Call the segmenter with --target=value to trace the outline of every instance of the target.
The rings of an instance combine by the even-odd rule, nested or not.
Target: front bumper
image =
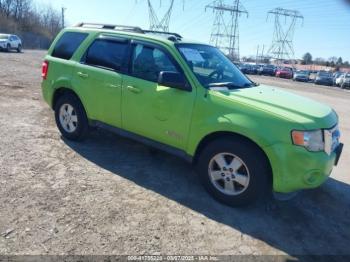
[[[300,190],[316,188],[323,184],[330,176],[334,166],[337,165],[342,153],[343,145],[341,144],[329,155],[324,152],[308,152],[305,148],[296,146],[291,144],[277,144],[272,146],[271,146],[264,149],[268,156],[270,161],[273,173],[273,188],[275,192],[282,193],[289,193]]]
[[[7,49],[7,44],[5,41],[4,43],[0,43],[0,49],[3,50],[3,49]]]

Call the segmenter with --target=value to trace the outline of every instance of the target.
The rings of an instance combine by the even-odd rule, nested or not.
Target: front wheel
[[[218,201],[230,206],[245,206],[255,202],[260,199],[271,194],[271,172],[268,164],[266,158],[259,148],[252,143],[243,139],[231,137],[217,140],[209,144],[202,152],[199,157],[197,165],[197,171],[206,190]]]
[[[78,98],[71,94],[66,94],[59,98],[55,106],[55,117],[56,123],[63,137],[70,140],[75,141],[79,141],[83,140],[86,136],[89,128],[87,116],[82,104],[81,103]]]
[[[11,46],[12,45],[8,44],[7,43],[6,52],[10,52],[11,50]]]

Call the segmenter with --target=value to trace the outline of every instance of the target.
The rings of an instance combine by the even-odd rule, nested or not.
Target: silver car
[[[341,82],[341,87],[342,89],[349,88],[350,88],[350,73],[346,73],[348,74],[344,74],[342,77]]]
[[[9,52],[12,50],[16,50],[19,54],[22,50],[22,43],[21,39],[17,36],[16,35],[4,34],[0,34],[0,50],[4,51]]]

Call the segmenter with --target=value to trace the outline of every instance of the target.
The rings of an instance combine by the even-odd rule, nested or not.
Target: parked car
[[[284,78],[288,79],[292,79],[293,77],[293,70],[291,68],[287,67],[282,67],[284,68],[278,68],[276,71],[276,77]]]
[[[329,86],[333,85],[333,76],[331,72],[323,71],[319,71],[316,76],[314,83],[318,85],[329,85]]]
[[[337,75],[334,82],[335,86],[337,86],[341,87],[342,82],[343,78],[343,75],[344,77],[345,73],[339,73],[341,74]]]
[[[17,52],[21,52],[22,50],[22,42],[20,38],[18,36],[14,35],[4,34],[0,34],[0,50],[4,51],[9,52],[12,50],[16,50]]]
[[[296,81],[307,82],[311,79],[309,79],[310,75],[310,72],[308,71],[302,70],[298,70],[300,71],[296,71],[293,78],[293,81]]]
[[[256,65],[248,64],[244,64],[240,66],[240,70],[245,74],[257,74],[257,67]]]
[[[256,84],[250,80],[220,51],[215,47],[185,40],[179,34],[148,31],[137,27],[84,24],[74,27],[66,28],[59,34],[48,51],[42,66],[42,90],[44,99],[54,111],[56,123],[63,137],[68,140],[81,141],[88,133],[90,126],[103,128],[176,155],[190,161],[194,166],[202,183],[215,199],[232,206],[246,205],[274,191],[280,193],[290,193],[298,190],[318,187],[328,179],[334,165],[338,163],[342,151],[337,113],[328,106],[274,87]],[[132,153],[129,157],[135,166],[143,164],[132,160]]]
[[[272,65],[264,65],[259,68],[257,73],[260,75],[275,76],[276,74],[276,66]]]
[[[343,74],[341,82],[341,87],[342,89],[349,88],[350,86],[350,73],[345,73],[347,74]]]
[[[344,73],[340,72],[334,72],[333,75],[333,85],[336,86],[336,79],[340,77],[342,77],[340,76]]]

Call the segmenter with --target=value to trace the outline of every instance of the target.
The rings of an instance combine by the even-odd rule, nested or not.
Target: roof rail
[[[114,30],[127,31],[139,33],[144,33],[144,31],[139,27],[132,26],[118,25],[105,24],[91,23],[80,23],[75,26],[77,27],[85,27],[90,28],[107,29]]]
[[[177,41],[182,39],[183,37],[180,35],[176,33],[148,30],[144,30],[139,27],[122,25],[101,24],[97,23],[84,23],[84,22],[76,25],[76,27],[96,28],[97,29],[106,29],[113,30],[126,31],[143,34],[155,34],[159,35],[168,36],[168,40],[173,41]]]
[[[155,34],[166,35],[173,36],[179,39],[180,39],[184,38],[179,34],[170,32],[159,31],[147,30],[143,30],[143,31],[146,35],[147,33],[151,34]]]

